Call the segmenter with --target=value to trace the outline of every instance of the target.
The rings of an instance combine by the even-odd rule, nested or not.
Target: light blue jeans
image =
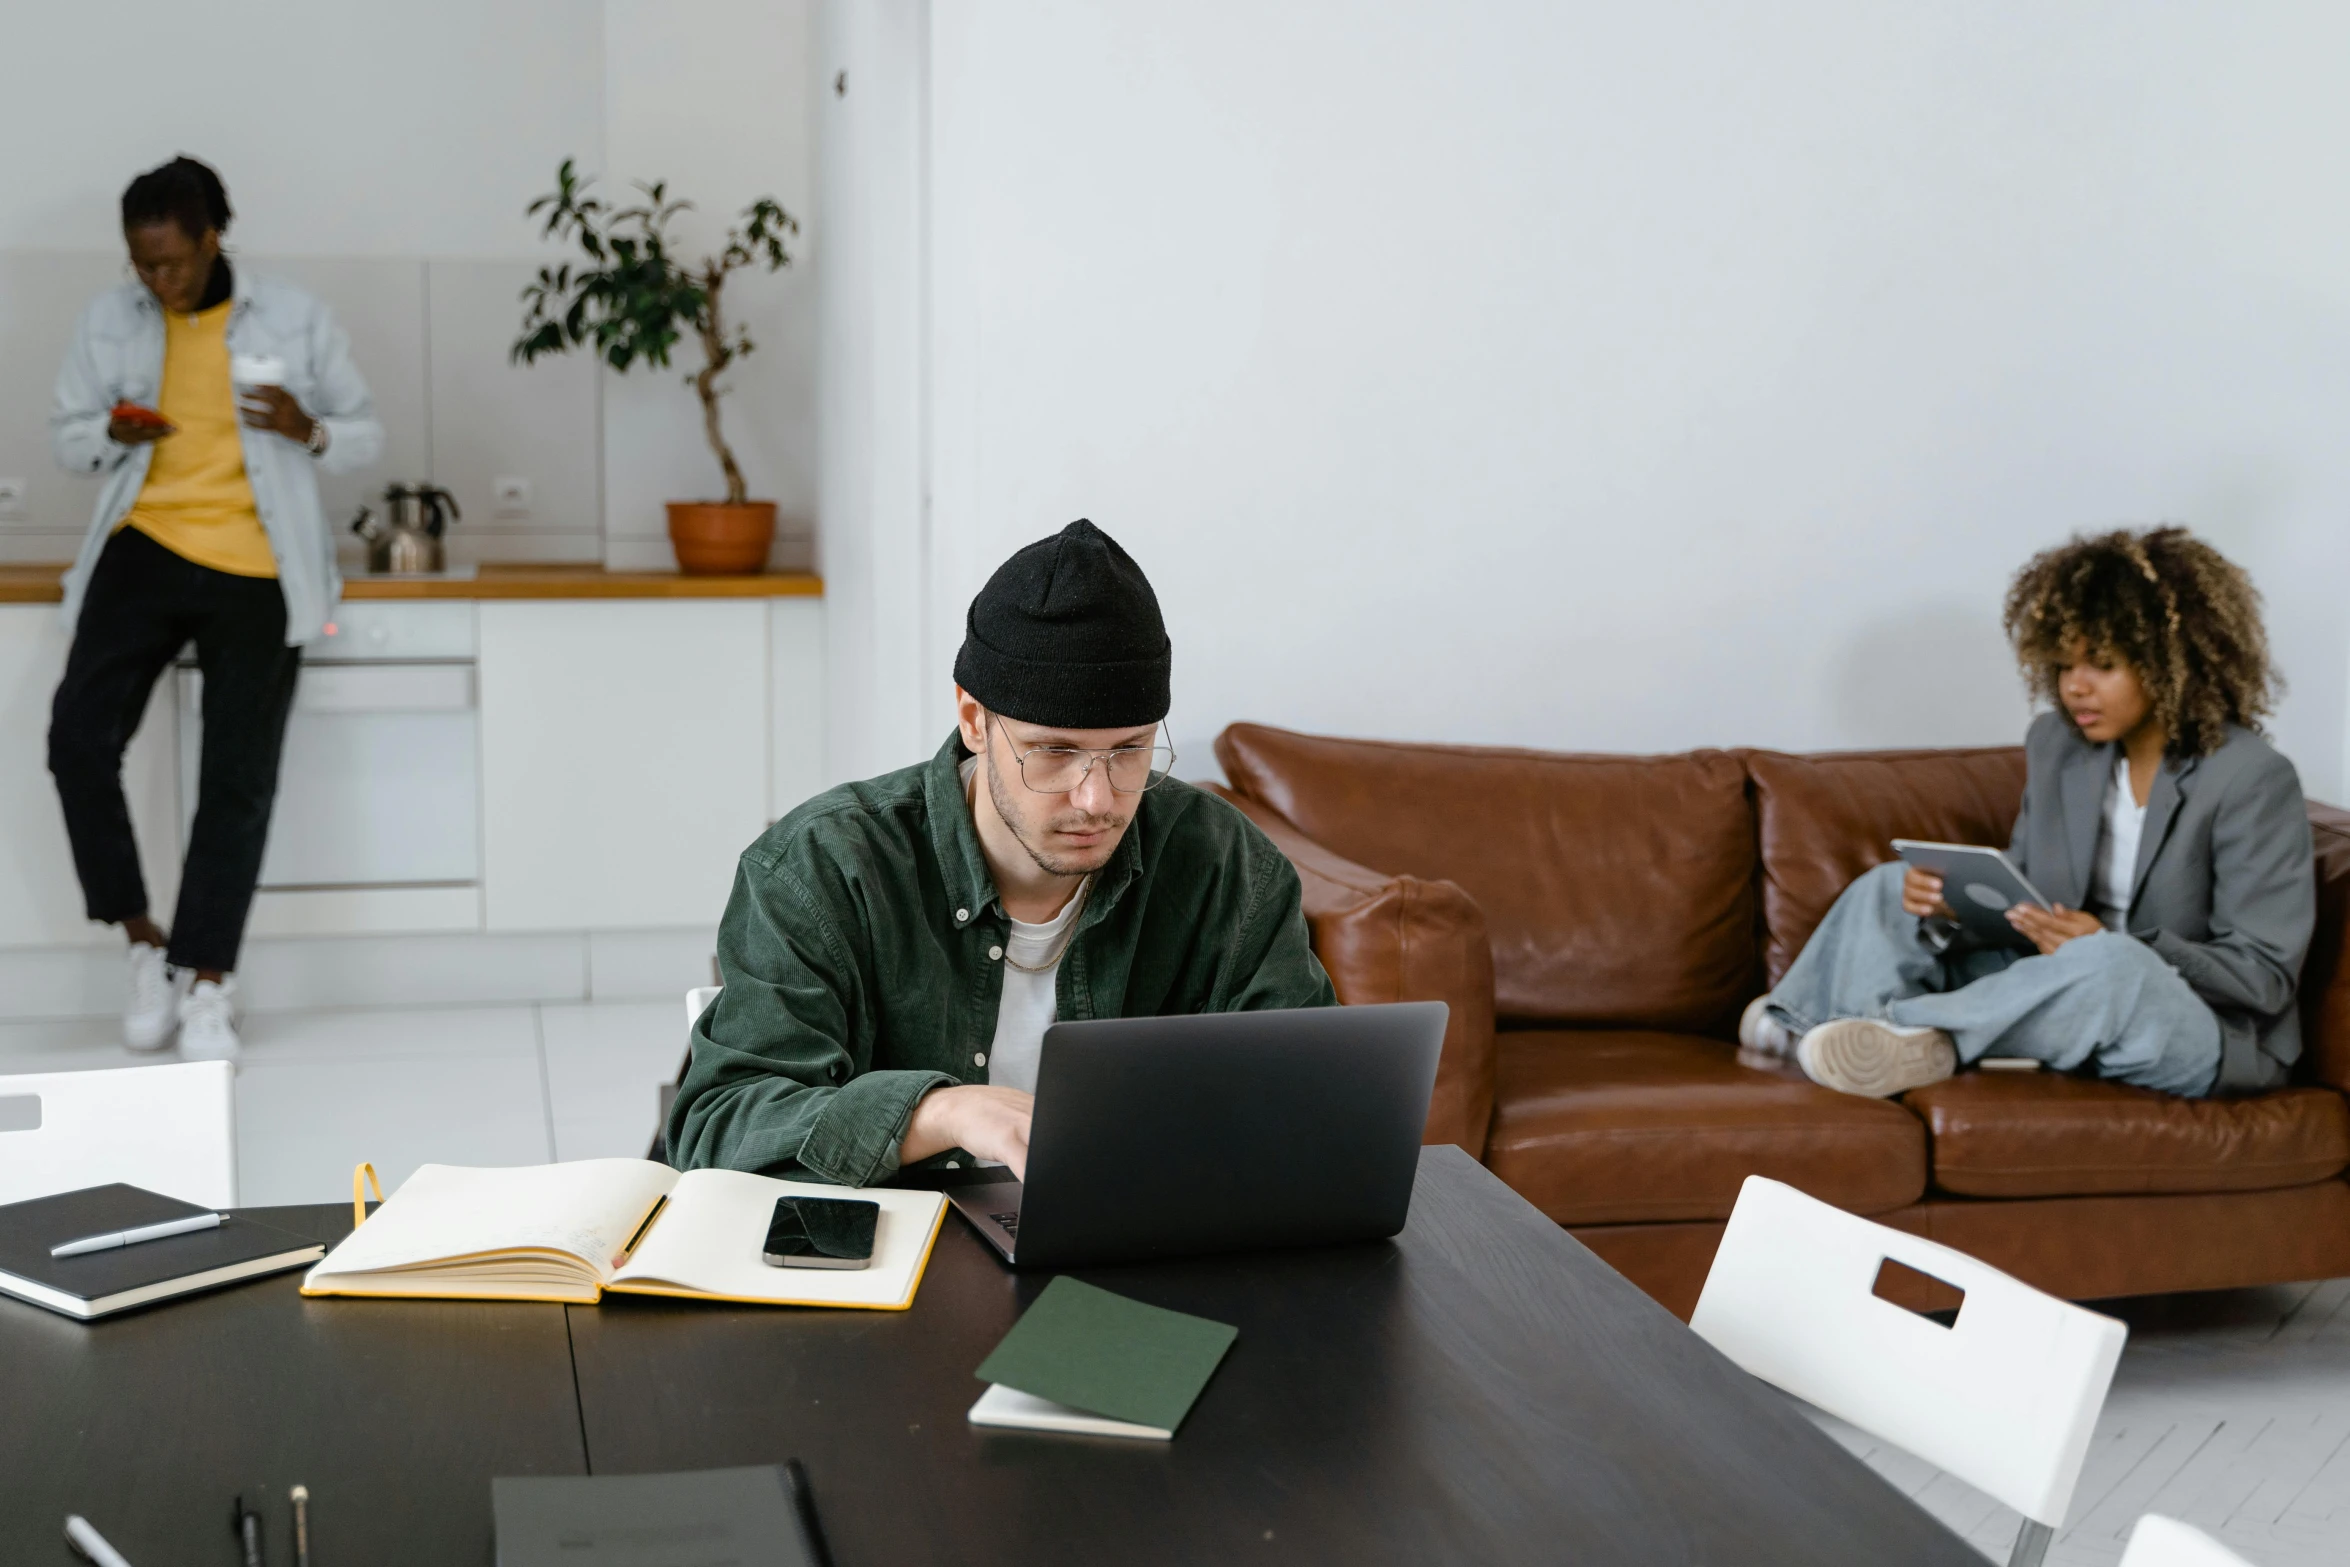
[[[1948,1032],[1964,1065],[1988,1055],[2032,1057],[2065,1072],[2089,1065],[2102,1077],[2190,1097],[2208,1096],[2218,1077],[2223,1039],[2218,1019],[2182,978],[2147,945],[2125,934],[2105,932],[2073,939],[2048,956],[1974,947],[1961,940],[1938,952],[1927,938],[1921,921],[1900,907],[1904,866],[1897,862],[1874,868],[1847,887],[1768,1000],[1770,1013],[1798,1035],[1821,1022],[1858,1016]]]

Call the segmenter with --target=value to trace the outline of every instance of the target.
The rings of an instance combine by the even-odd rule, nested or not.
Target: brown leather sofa
[[[2306,1052],[2293,1085],[2249,1099],[2194,1101],[2062,1074],[1965,1074],[1892,1102],[1853,1098],[1741,1060],[1733,1038],[1740,1008],[1782,974],[1843,886],[1889,855],[1892,836],[2005,844],[2021,799],[2021,748],[1801,755],[1716,749],[1653,758],[1321,739],[1243,723],[1217,739],[1231,797],[1298,865],[1317,951],[1347,1003],[1439,997],[1453,1008],[1427,1140],[1457,1143],[1669,1308],[1687,1316],[1744,1177],[1769,1175],[1850,1210],[1951,1245],[2053,1292],[2076,1299],[2350,1276],[2350,970],[2350,813],[2312,803],[2321,915],[2302,981]]]

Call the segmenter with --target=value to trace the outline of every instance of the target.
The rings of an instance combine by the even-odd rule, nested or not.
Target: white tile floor
[[[263,1013],[247,1018],[236,1092],[241,1201],[255,1205],[346,1198],[354,1162],[372,1160],[390,1190],[423,1162],[499,1164],[606,1156],[642,1157],[657,1119],[657,1087],[673,1078],[685,1045],[681,1000]],[[2161,1511],[2213,1532],[2257,1567],[2337,1567],[2350,1562],[2350,1279],[2326,1283],[2112,1303],[2133,1329],[2067,1524],[2047,1558],[2053,1567],[2113,1567],[2139,1514]],[[1994,1559],[2004,1561],[2018,1517],[1922,1462],[1821,1417],[1837,1439]],[[0,1074],[141,1064],[159,1060],[123,1049],[114,1019],[0,1024]]]
[[[657,1087],[673,1079],[684,1050],[685,1026],[680,1001],[260,1013],[246,1017],[236,1091],[239,1198],[249,1205],[331,1201],[349,1196],[353,1165],[372,1161],[388,1191],[422,1163],[511,1164],[606,1156],[643,1157],[657,1120]],[[0,1074],[139,1065],[177,1058],[136,1054],[122,1047],[113,1018],[0,1024]]]

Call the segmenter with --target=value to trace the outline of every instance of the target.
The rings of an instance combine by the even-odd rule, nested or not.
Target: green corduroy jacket
[[[900,1145],[917,1099],[936,1086],[982,1082],[997,1019],[1008,925],[975,833],[958,768],[968,753],[955,736],[928,763],[822,793],[775,824],[743,853],[717,942],[722,994],[692,1027],[692,1059],[665,1126],[670,1160],[681,1168],[726,1167],[850,1185],[872,1185],[898,1170]],[[1140,797],[1132,825],[1097,879],[1057,974],[1058,1018],[1068,1020],[1335,1005],[1334,989],[1310,948],[1296,871],[1260,830],[1214,796],[1172,778]]]

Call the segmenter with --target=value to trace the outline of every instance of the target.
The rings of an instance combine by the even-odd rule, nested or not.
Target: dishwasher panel
[[[474,605],[469,602],[388,602],[347,600],[339,604],[318,638],[306,647],[305,663],[363,660],[472,660],[476,657],[477,639]]]
[[[285,738],[278,793],[259,880],[263,890],[472,884],[480,880],[479,753],[474,667],[470,663],[307,664],[302,668]],[[181,667],[179,678],[182,828],[191,828],[198,792],[202,729],[200,671]]]

